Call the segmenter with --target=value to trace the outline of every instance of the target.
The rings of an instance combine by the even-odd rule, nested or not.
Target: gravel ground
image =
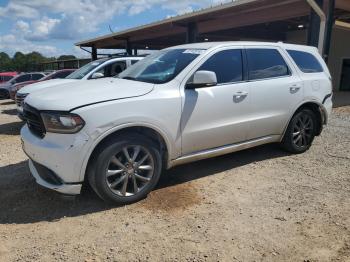
[[[0,102],[0,261],[196,261],[350,261],[350,107],[335,108],[329,125],[307,153],[300,155],[289,155],[279,149],[278,145],[269,145],[178,167],[164,174],[157,189],[151,193],[147,199],[133,205],[120,207],[109,206],[101,201],[88,189],[79,197],[65,197],[37,186],[27,169],[27,158],[21,150],[19,132],[22,123],[16,118],[15,106],[7,100]]]

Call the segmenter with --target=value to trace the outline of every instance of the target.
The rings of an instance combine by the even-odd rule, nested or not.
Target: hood
[[[7,82],[0,84],[0,89],[4,89],[9,90],[12,85],[11,83]]]
[[[54,80],[50,80],[39,82],[35,82],[37,83],[27,85],[19,90],[18,93],[21,94],[27,94],[47,88],[52,87],[63,84],[74,82],[78,81],[79,80],[71,79],[52,79]]]
[[[102,78],[104,79],[92,80],[81,80],[70,83],[58,85],[51,88],[47,88],[37,92],[34,92],[25,99],[25,102],[39,110],[69,111],[75,108],[85,106],[91,104],[113,100],[135,97],[144,95],[152,91],[154,85],[149,83],[140,82],[115,78]]]

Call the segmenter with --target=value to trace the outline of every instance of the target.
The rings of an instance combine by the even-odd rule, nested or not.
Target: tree
[[[73,55],[61,55],[61,56],[56,59],[59,60],[70,60],[75,59],[77,58]]]
[[[12,72],[13,68],[11,58],[10,59],[9,55],[4,52],[1,52],[0,55],[0,72],[3,71],[7,70],[11,70]]]

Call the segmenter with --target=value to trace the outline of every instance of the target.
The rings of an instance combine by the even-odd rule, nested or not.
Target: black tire
[[[311,146],[315,136],[316,132],[317,120],[315,114],[311,110],[307,109],[301,109],[295,113],[290,122],[287,129],[281,144],[284,149],[289,152],[294,154],[298,154],[303,153],[308,150]]]
[[[143,136],[136,134],[132,134],[128,135],[123,135],[109,139],[101,145],[95,153],[88,168],[88,177],[90,185],[101,198],[107,202],[120,205],[124,205],[136,202],[146,197],[151,190],[157,185],[162,169],[162,159],[158,148],[151,140]],[[124,170],[124,169],[119,166],[115,165],[113,160],[125,167],[129,162],[124,161],[123,156],[125,148],[128,153],[134,155],[136,150],[136,146],[140,148],[136,160],[132,161],[136,165]],[[142,161],[146,156],[150,156],[145,161],[149,161],[148,167],[153,167],[152,171],[148,170],[136,170],[137,163]],[[118,171],[122,171],[124,172],[109,176],[106,174],[112,165],[116,169],[121,169],[112,171]],[[111,186],[119,180],[122,181],[115,185],[118,186],[122,183],[122,187],[119,191]],[[135,193],[134,183],[136,183],[136,189],[138,185],[142,185],[141,189]],[[134,190],[134,195],[129,195],[130,193],[126,192],[127,189]],[[147,176],[141,176],[141,172],[148,172]],[[125,180],[127,185],[125,191],[123,190],[125,182]],[[131,169],[135,170],[133,174],[129,173]],[[140,154],[144,152],[144,157]],[[150,179],[147,181],[142,179]],[[130,149],[135,150],[130,152]],[[139,167],[142,168],[141,163]]]

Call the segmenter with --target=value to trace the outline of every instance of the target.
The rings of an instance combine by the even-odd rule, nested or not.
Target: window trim
[[[294,73],[286,59],[283,54],[279,49],[278,47],[270,46],[259,47],[255,46],[246,46],[244,50],[245,50],[245,55],[247,66],[246,70],[247,76],[247,82],[254,82],[267,80],[271,80],[283,78],[291,77],[295,74]],[[285,63],[287,67],[288,71],[288,75],[278,76],[274,77],[270,77],[255,79],[249,79],[249,68],[250,70],[249,64],[247,52],[248,49],[258,49],[275,50],[278,52]]]

